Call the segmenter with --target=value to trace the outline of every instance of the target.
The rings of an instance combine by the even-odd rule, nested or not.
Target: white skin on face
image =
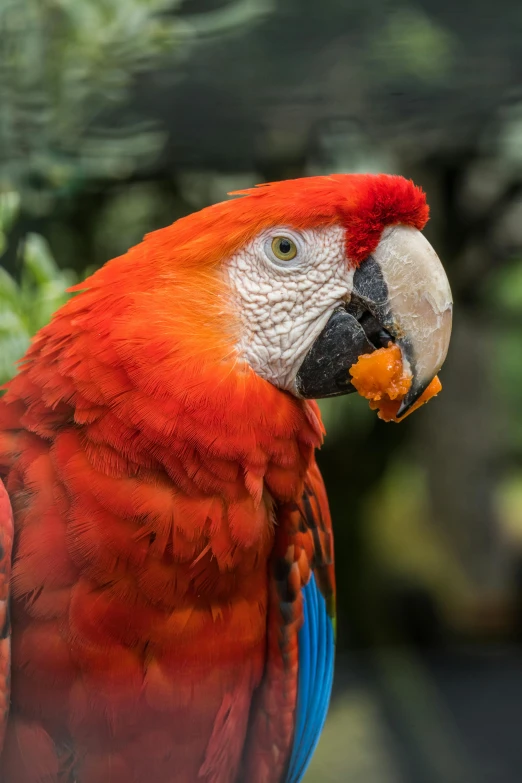
[[[299,231],[283,226],[278,226],[262,232],[232,257],[226,267],[229,286],[233,293],[235,309],[241,321],[238,355],[259,375],[276,386],[298,395],[294,381],[305,357],[337,306],[349,301],[352,293],[355,266],[346,256],[344,228],[336,226]],[[405,226],[391,226],[383,231],[380,242],[372,254],[380,269],[393,313],[391,333],[408,337],[409,349],[415,357],[415,371],[420,385],[428,383],[440,369],[447,353],[451,333],[452,299],[449,283],[440,261],[431,246],[418,230]],[[277,258],[272,241],[277,238],[288,239],[296,250],[294,258]],[[405,371],[411,371],[408,359],[404,357]]]
[[[260,233],[228,261],[226,272],[235,300],[236,311],[240,313],[241,337],[238,347],[239,354],[256,373],[279,388],[295,393],[295,378],[304,358],[337,306],[349,299],[352,288],[354,267],[346,258],[345,231],[340,225],[300,231],[279,225]],[[294,259],[280,260],[272,250],[272,242],[276,237],[289,238],[298,250]]]

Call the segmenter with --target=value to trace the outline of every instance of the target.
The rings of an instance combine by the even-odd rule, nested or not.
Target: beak
[[[297,374],[296,389],[302,397],[313,398],[335,396],[354,392],[348,371],[361,355],[388,345],[390,341],[397,343],[401,349],[405,372],[412,375],[412,384],[397,413],[397,417],[403,416],[422,394],[440,369],[446,357],[451,333],[452,317],[452,297],[449,283],[441,263],[432,247],[418,230],[403,225],[386,229],[376,250],[355,270],[351,298],[347,305],[337,308],[307,354]]]

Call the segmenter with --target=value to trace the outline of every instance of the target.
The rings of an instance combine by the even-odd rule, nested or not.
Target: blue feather
[[[319,739],[327,714],[333,678],[334,660],[334,630],[332,620],[328,614],[325,600],[318,588],[313,572],[308,584],[302,588],[304,621],[298,637],[299,668],[298,673],[298,688],[295,731],[292,752],[286,776],[285,783],[299,783],[305,773]]]

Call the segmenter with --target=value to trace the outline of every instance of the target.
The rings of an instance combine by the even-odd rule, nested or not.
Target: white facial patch
[[[238,351],[256,373],[276,386],[296,394],[295,377],[308,351],[325,326],[335,308],[350,298],[354,271],[346,257],[344,228],[336,226],[300,231],[282,225],[262,232],[230,259],[226,266],[226,274],[239,310],[242,329]]]

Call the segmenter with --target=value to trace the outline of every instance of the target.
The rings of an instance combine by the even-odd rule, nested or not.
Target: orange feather
[[[251,783],[277,782],[283,773],[292,738],[296,693],[297,631],[302,620],[300,592],[314,562],[326,594],[333,586],[331,533],[325,495],[313,455],[324,433],[316,406],[277,390],[238,360],[236,352],[240,325],[229,299],[221,267],[231,255],[261,229],[281,223],[300,228],[338,223],[346,227],[348,252],[355,264],[376,245],[383,226],[393,221],[422,226],[428,216],[424,198],[412,184],[395,177],[335,176],[272,184],[183,219],[155,233],[73,289],[75,295],[37,335],[0,404],[0,467],[15,507],[16,531],[13,577],[13,682],[11,719],[0,765],[6,783],[74,779],[82,783],[175,783],[233,783],[242,767]],[[288,590],[296,597],[289,616],[283,617],[269,565],[276,556],[288,562]],[[319,526],[314,536],[303,527],[300,498],[313,487],[310,511]],[[0,610],[8,569],[0,558]],[[0,507],[0,534],[9,535],[8,514]],[[7,682],[4,652],[0,645],[0,677]]]

